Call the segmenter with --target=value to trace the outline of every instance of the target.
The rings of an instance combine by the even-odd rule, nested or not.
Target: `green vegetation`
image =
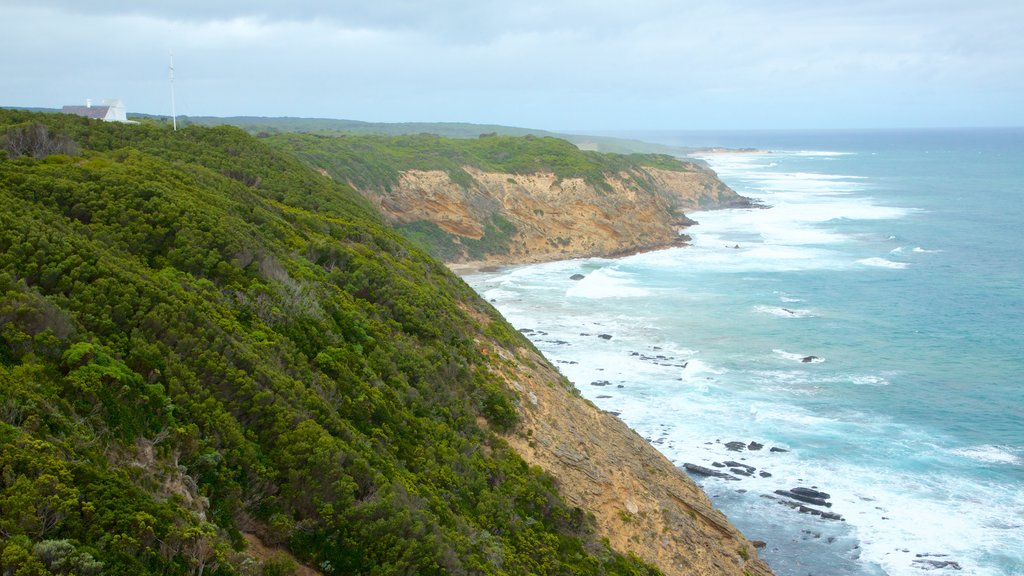
[[[0,573],[13,575],[286,574],[293,570],[287,556],[261,564],[243,556],[245,531],[327,574],[652,574],[655,569],[613,552],[593,536],[592,519],[560,498],[552,478],[524,462],[496,433],[516,426],[518,400],[490,368],[486,348],[502,345],[510,350],[530,344],[443,266],[385,225],[355,190],[310,171],[302,161],[232,127],[192,127],[175,132],[154,123],[135,126],[102,123],[72,116],[0,111],[0,133],[5,145],[29,132],[61,144],[64,153],[21,154],[16,146],[0,154]]]
[[[500,214],[494,213],[484,224],[484,235],[479,239],[467,238],[448,233],[432,222],[423,220],[395,226],[397,231],[426,249],[435,257],[447,261],[454,261],[467,257],[471,260],[481,260],[490,255],[508,253],[509,240],[516,230],[515,226]]]
[[[666,145],[619,137],[557,133],[549,131],[500,125],[453,122],[400,122],[390,123],[318,118],[274,117],[178,117],[179,126],[194,124],[209,126],[231,125],[239,127],[255,135],[266,135],[284,133],[306,133],[330,136],[349,135],[377,135],[392,136],[422,134],[430,134],[450,138],[476,138],[483,134],[496,134],[504,136],[522,136],[549,137],[564,139],[584,149],[621,154],[665,154],[673,156],[685,155],[700,149],[690,147]],[[135,120],[153,120],[169,123],[171,118],[138,114],[128,114]]]
[[[395,136],[346,135],[332,136],[292,133],[266,137],[265,141],[280,149],[294,154],[337,180],[350,183],[365,192],[387,196],[398,183],[402,173],[409,170],[440,170],[446,172],[453,182],[468,190],[474,185],[473,176],[464,168],[469,167],[489,172],[519,174],[552,173],[560,179],[581,178],[600,191],[611,191],[607,175],[630,172],[640,187],[653,188],[655,182],[647,176],[646,167],[685,171],[692,170],[693,165],[669,156],[653,154],[608,154],[581,150],[568,141],[551,137],[482,135],[473,139],[455,139],[426,134]],[[451,234],[428,220],[397,225],[399,231],[428,250],[432,255],[446,261],[481,260],[490,255],[508,255],[511,237],[517,232],[515,226],[502,215],[495,212],[482,217],[484,237],[476,239]],[[568,239],[559,239],[557,245],[568,245]]]
[[[568,141],[551,137],[482,135],[474,139],[455,139],[426,134],[395,136],[363,136],[345,135],[332,137],[306,134],[283,134],[270,137],[269,141],[280,148],[291,151],[314,166],[324,169],[335,178],[343,179],[364,190],[389,191],[398,181],[399,175],[406,170],[444,170],[453,181],[465,187],[472,185],[473,179],[463,168],[468,166],[486,171],[519,174],[550,172],[561,178],[581,178],[599,189],[607,189],[606,175],[648,166],[683,171],[691,169],[687,163],[669,156],[653,154],[610,154],[581,150]]]

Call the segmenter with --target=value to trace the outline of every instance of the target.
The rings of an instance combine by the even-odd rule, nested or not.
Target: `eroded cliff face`
[[[607,538],[614,549],[624,553],[632,553],[660,568],[668,576],[718,575],[765,576],[773,573],[758,557],[755,547],[712,504],[700,488],[665,457],[614,415],[604,412],[572,392],[572,386],[535,351],[521,348],[513,354],[500,348],[494,348],[492,370],[498,370],[520,398],[521,425],[505,438],[529,464],[540,466],[557,480],[563,498],[593,515],[600,537]]]
[[[688,211],[749,205],[749,201],[728,188],[713,172],[697,164],[688,164],[686,172],[644,167],[606,176],[602,186],[596,186],[579,178],[560,179],[550,173],[518,174],[488,172],[466,167],[472,182],[468,187],[457,184],[446,172],[410,170],[401,174],[398,185],[387,191],[362,190],[395,225],[431,222],[450,235],[456,243],[484,238],[489,220],[496,215],[511,224],[514,230],[501,240],[501,248],[484,254],[463,250],[446,257],[451,262],[481,261],[487,264],[510,264],[594,256],[614,256],[676,245],[685,241],[679,230],[692,222],[684,214]]]

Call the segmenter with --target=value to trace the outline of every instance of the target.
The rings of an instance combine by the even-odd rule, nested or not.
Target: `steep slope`
[[[75,117],[0,111],[5,156],[0,165],[0,571],[21,574],[285,574],[294,572],[336,574],[651,574],[657,571],[685,574],[672,559],[684,558],[705,574],[767,573],[746,542],[725,524],[678,521],[663,526],[687,534],[662,553],[628,544],[646,537],[646,524],[610,524],[607,502],[588,499],[557,449],[576,433],[533,408],[541,400],[566,412],[567,421],[621,438],[623,450],[606,453],[584,440],[596,469],[621,468],[627,485],[651,482],[642,470],[665,459],[615,420],[580,400],[523,338],[458,278],[387,227],[360,195],[231,127],[173,132],[158,127],[110,125]],[[675,471],[667,486],[689,481]],[[540,449],[529,446],[534,436],[546,439]],[[696,494],[689,506],[706,514]]]
[[[294,152],[327,175],[353,183],[402,233],[429,247],[435,255],[451,262],[518,263],[590,256],[613,256],[681,244],[680,228],[692,223],[685,215],[685,211],[749,205],[749,201],[732,191],[704,166],[659,155],[619,155],[582,151],[566,141],[550,138],[485,136],[467,141],[426,135],[395,137],[365,136],[329,137],[291,134],[272,138],[274,144]]]

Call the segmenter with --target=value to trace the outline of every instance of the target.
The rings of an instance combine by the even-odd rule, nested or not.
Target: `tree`
[[[39,123],[34,123],[26,125],[15,126],[7,130],[3,139],[4,148],[10,159],[25,155],[40,159],[44,158],[52,154],[62,154],[70,156],[78,155],[78,146],[68,135],[58,134],[52,134],[46,125]]]

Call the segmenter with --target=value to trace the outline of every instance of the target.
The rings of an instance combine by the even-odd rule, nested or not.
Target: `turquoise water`
[[[780,575],[919,574],[933,562],[957,562],[930,574],[1024,575],[1024,218],[1024,130],[939,130],[909,132],[645,133],[641,139],[693,146],[757,147],[768,154],[710,154],[703,158],[739,193],[762,200],[770,209],[696,212],[692,246],[614,260],[590,259],[521,267],[466,278],[534,341],[595,405],[615,413],[679,465],[737,461],[757,470],[737,480],[695,477],[728,517],[751,538],[768,542],[761,554]],[[798,486],[813,487],[830,494],[828,511],[842,515],[842,522],[803,514],[766,496]],[[729,441],[764,444],[761,450],[729,451]]]

